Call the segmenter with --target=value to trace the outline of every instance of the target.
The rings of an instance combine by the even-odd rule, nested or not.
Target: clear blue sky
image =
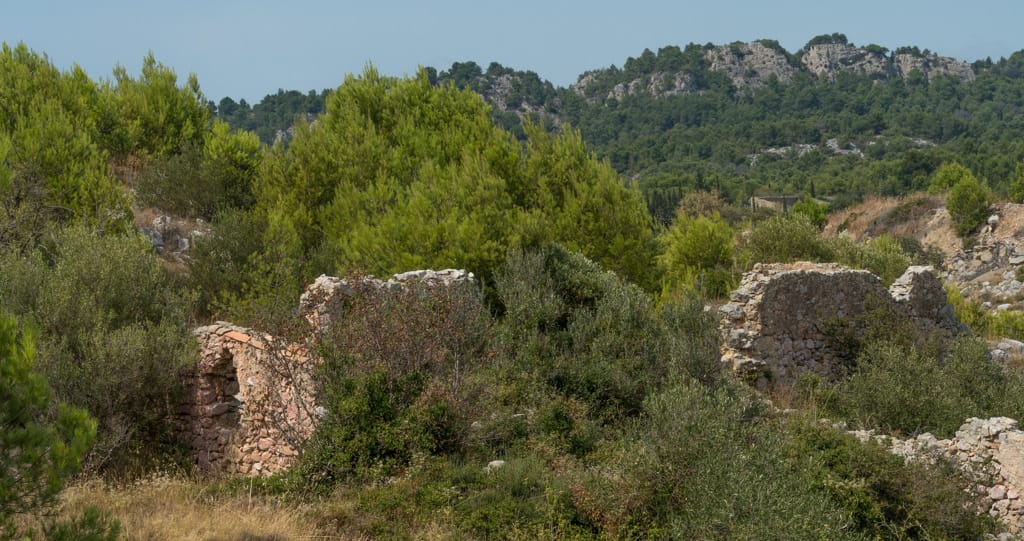
[[[1024,0],[891,0],[797,1],[793,0],[611,1],[528,0],[493,2],[462,0],[432,2],[405,0],[376,1],[192,0],[97,0],[89,1],[23,0],[4,4],[0,21],[0,40],[12,44],[22,41],[37,52],[45,52],[61,69],[77,63],[94,78],[109,77],[114,66],[120,63],[136,74],[144,55],[152,49],[158,60],[174,68],[181,78],[194,71],[206,95],[215,101],[226,95],[254,102],[280,88],[304,91],[339,86],[346,73],[358,72],[371,60],[384,74],[413,74],[420,64],[446,69],[455,61],[475,60],[484,67],[493,60],[517,69],[530,69],[558,85],[569,85],[582,71],[622,64],[626,58],[667,45],[775,38],[792,53],[817,34],[843,32],[857,45],[875,43],[891,48],[911,44],[965,60],[1005,56],[1024,48]]]

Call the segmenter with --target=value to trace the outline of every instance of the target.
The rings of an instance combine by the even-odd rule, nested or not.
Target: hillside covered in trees
[[[924,189],[928,178],[942,162],[955,159],[972,169],[998,192],[1004,194],[1024,153],[1021,141],[1024,130],[1024,51],[999,60],[983,59],[969,64],[909,45],[891,50],[878,45],[855,46],[842,33],[814,37],[799,51],[789,52],[772,40],[716,45],[667,46],[626,60],[621,66],[589,71],[568,88],[557,88],[531,71],[517,71],[493,62],[485,69],[473,61],[456,63],[446,70],[426,69],[432,81],[474,90],[492,105],[491,115],[498,124],[522,137],[522,120],[528,117],[553,129],[566,122],[579,129],[585,144],[624,176],[637,184],[656,219],[668,224],[683,193],[715,188],[732,202],[741,202],[755,193],[803,193],[828,200],[838,208],[873,194],[898,195]],[[251,129],[252,124],[234,123],[229,112],[225,118],[234,125]],[[281,94],[265,98],[271,108]],[[270,130],[287,129],[287,120]],[[301,111],[316,115],[316,106]]]
[[[967,65],[911,48],[854,47],[839,34],[816,38],[797,54],[769,42],[664,49],[582,77],[571,89],[557,89],[532,73],[470,63],[393,78],[368,67],[329,92],[280,92],[253,106],[226,98],[212,105],[195,75],[183,78],[149,54],[136,78],[121,67],[97,80],[77,67],[63,71],[24,44],[0,47],[0,538],[81,539],[279,538],[602,539],[979,539],[1004,527],[984,511],[995,504],[952,464],[905,461],[871,438],[860,442],[846,428],[900,436],[950,437],[966,417],[1024,417],[1024,378],[1019,359],[994,363],[984,338],[1024,338],[1024,315],[949,294],[973,333],[947,335],[907,329],[883,309],[853,323],[837,315],[820,329],[849,358],[841,381],[807,377],[762,393],[722,364],[715,308],[758,263],[833,262],[872,272],[883,289],[913,264],[942,264],[942,256],[914,239],[882,234],[858,244],[846,236],[821,237],[828,206],[809,197],[778,214],[738,206],[750,194],[802,191],[838,206],[868,194],[932,190],[966,249],[985,229],[992,204],[1002,195],[1024,199],[1020,150],[1020,57]],[[193,329],[219,320],[252,330],[241,339],[314,356],[322,363],[309,384],[321,402],[315,431],[288,471],[242,479],[205,475],[182,426],[182,405],[198,355]],[[345,300],[332,327],[323,333],[294,309],[306,286],[323,274],[361,279],[423,268],[462,268],[476,275],[471,287],[441,301],[414,288]],[[172,222],[190,224],[171,254],[160,231]],[[208,404],[226,419],[250,414],[242,403]],[[222,375],[222,395],[233,397],[247,379]],[[272,442],[260,434],[251,453],[267,452]],[[232,438],[231,426],[216,426],[211,438]]]

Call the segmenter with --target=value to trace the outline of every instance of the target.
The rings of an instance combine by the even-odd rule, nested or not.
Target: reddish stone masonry
[[[201,469],[233,474],[266,475],[287,469],[299,455],[301,442],[307,439],[315,427],[312,372],[317,360],[304,348],[252,330],[220,322],[212,325],[196,328],[193,333],[201,343],[200,357],[194,372],[186,377],[186,401],[187,429],[194,455]]]

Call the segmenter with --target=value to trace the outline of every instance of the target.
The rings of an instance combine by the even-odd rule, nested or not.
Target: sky
[[[1024,0],[841,0],[714,0],[692,1],[609,0],[425,1],[180,0],[157,2],[146,0],[5,1],[0,19],[0,40],[12,45],[22,41],[63,70],[77,63],[93,78],[109,78],[116,64],[137,75],[145,55],[152,50],[157,60],[175,69],[181,80],[195,72],[206,97],[218,102],[224,95],[254,103],[279,89],[305,91],[337,87],[348,73],[360,73],[369,61],[386,75],[413,75],[421,65],[444,70],[454,62],[473,60],[485,68],[492,60],[516,69],[531,70],[559,86],[571,85],[583,71],[623,64],[627,58],[662,46],[775,39],[793,53],[815,35],[840,32],[857,45],[874,43],[891,48],[912,45],[966,61],[1007,56],[1024,48]]]

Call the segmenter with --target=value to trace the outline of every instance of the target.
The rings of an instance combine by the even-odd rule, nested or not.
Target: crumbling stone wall
[[[988,513],[1003,524],[1009,533],[1018,536],[1024,534],[1024,456],[1024,431],[1021,431],[1016,420],[1004,417],[995,417],[987,419],[970,418],[962,425],[953,438],[940,440],[928,432],[906,440],[877,434],[872,431],[852,431],[863,442],[873,439],[889,447],[891,451],[907,460],[921,460],[931,462],[938,460],[949,460],[964,472],[971,485],[967,489],[986,499]]]
[[[193,372],[186,377],[188,429],[195,458],[202,469],[227,473],[270,474],[286,469],[299,454],[299,444],[310,436],[315,425],[312,373],[316,360],[305,348],[252,330],[219,322],[193,330],[201,346],[200,357]]]
[[[354,295],[357,287],[381,290],[403,287],[407,284],[416,283],[430,287],[459,287],[467,285],[475,286],[475,277],[473,273],[458,269],[446,269],[441,271],[419,270],[396,274],[389,280],[383,281],[371,276],[359,279],[360,284],[354,284],[346,279],[322,275],[309,285],[300,298],[299,312],[311,325],[314,333],[329,329],[331,319],[339,314],[344,298]]]
[[[300,299],[299,314],[311,324],[311,332],[301,343],[295,343],[257,331],[222,322],[197,328],[192,332],[200,344],[200,356],[193,370],[185,376],[186,398],[183,405],[184,425],[197,463],[202,470],[232,474],[267,475],[285,470],[294,463],[326,410],[316,402],[314,375],[320,360],[312,351],[342,307],[344,298],[362,292],[373,292],[417,282],[427,286],[424,291],[429,293],[431,287],[454,287],[475,284],[474,274],[459,270],[448,269],[440,271],[425,270],[398,274],[386,282],[368,276],[356,284],[335,277],[321,276],[307,288]]]
[[[887,290],[878,277],[867,271],[849,269],[840,265],[801,262],[792,264],[758,264],[744,276],[739,286],[731,295],[730,301],[719,309],[723,342],[722,359],[733,371],[753,381],[760,389],[776,383],[792,383],[801,372],[813,372],[835,382],[846,376],[854,360],[847,342],[863,336],[869,319],[879,313],[891,313],[922,329],[950,333],[965,332],[948,305],[944,288],[929,267],[912,267]]]

